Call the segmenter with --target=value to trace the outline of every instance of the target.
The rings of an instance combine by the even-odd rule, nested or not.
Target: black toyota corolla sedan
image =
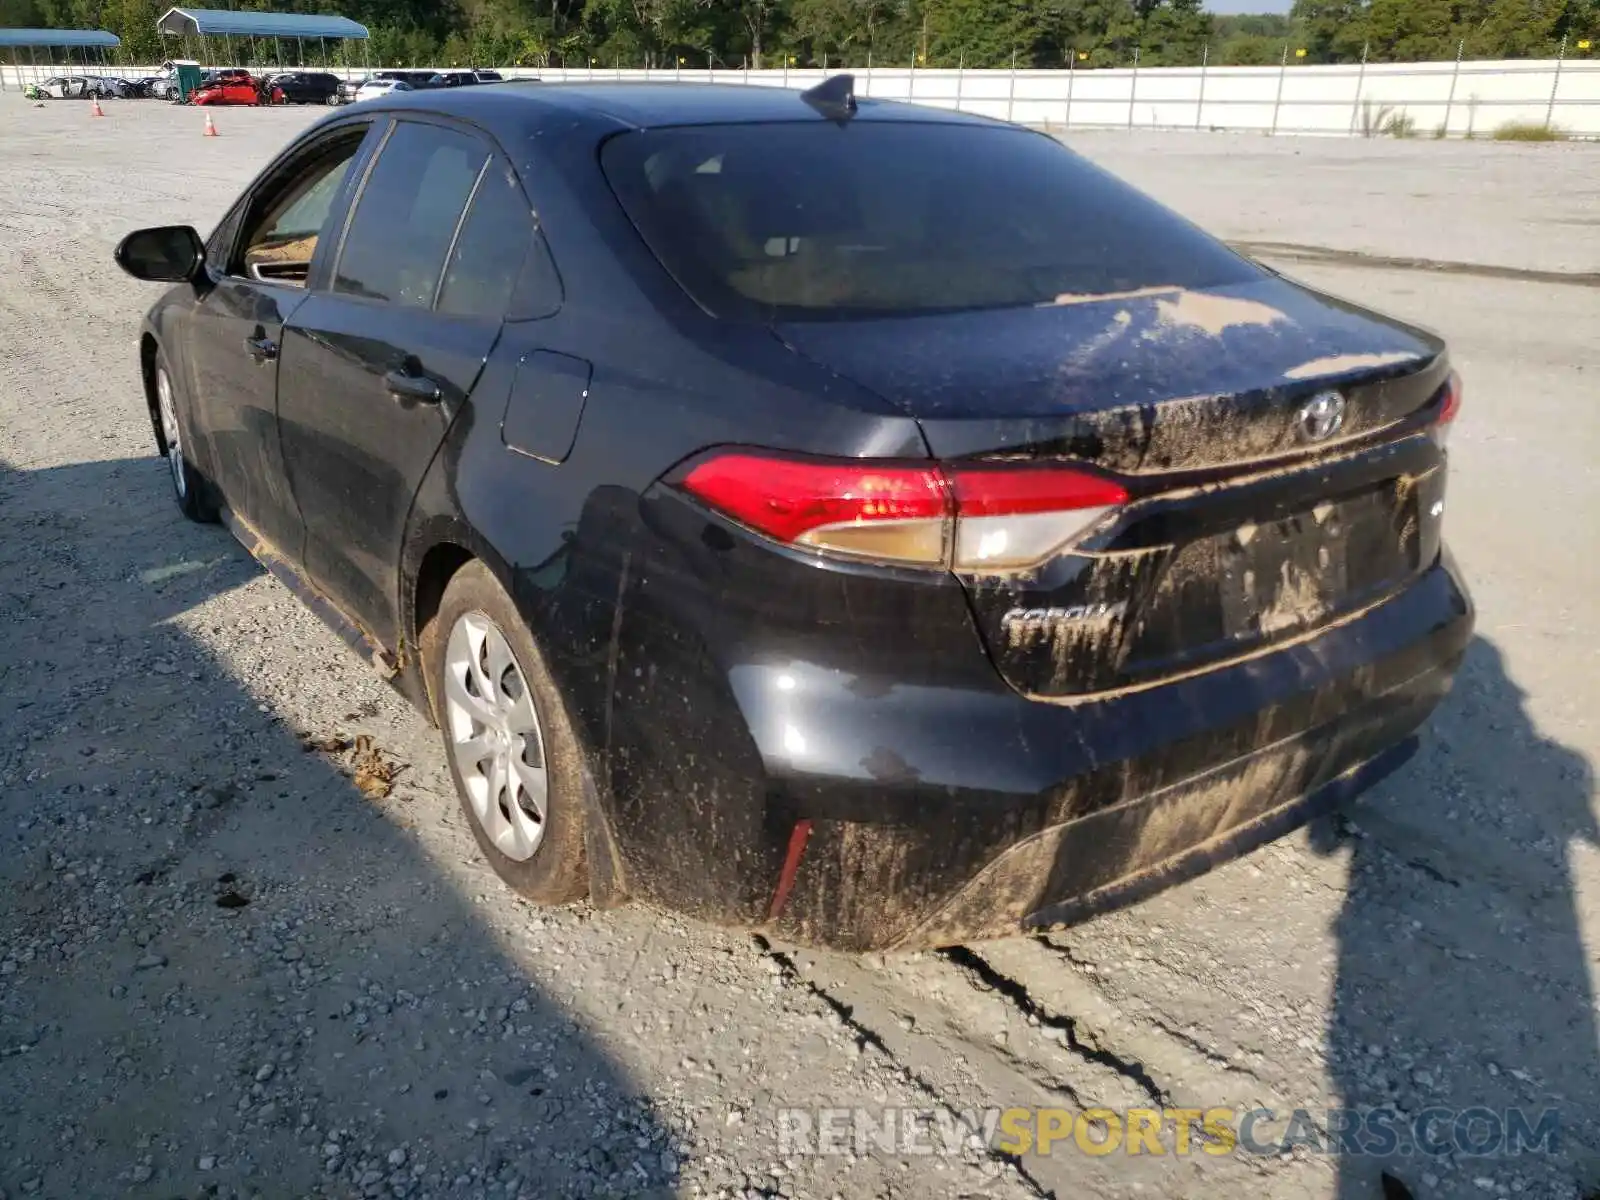
[[[810,92],[692,85],[501,85],[394,96],[331,114],[276,157],[204,241],[187,226],[131,233],[116,258],[134,277],[177,283],[150,311],[138,345],[147,405],[184,515],[218,519],[438,724],[464,808],[485,855],[508,884],[540,902],[643,900],[719,922],[852,949],[940,945],[1057,925],[1145,895],[1281,834],[1393,768],[1449,685],[1472,631],[1472,605],[1441,539],[1447,432],[1462,395],[1440,340],[1254,265],[1043,134],[970,116],[861,99],[841,76]]]

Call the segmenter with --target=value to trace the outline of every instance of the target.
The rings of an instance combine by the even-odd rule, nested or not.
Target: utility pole
[[[1008,122],[1013,121],[1015,102],[1017,59],[1017,52],[1014,48],[1011,60],[1011,67],[1008,88],[1006,118]]]
[[[1135,107],[1140,55],[1140,48],[1136,47],[1133,53],[1133,62],[1127,122],[1127,128],[1131,130],[1134,126]]]
[[[1567,36],[1563,35],[1560,45],[1545,122],[1545,126],[1547,130],[1551,127],[1564,60],[1567,43]]]
[[[1358,72],[1357,84],[1350,123],[1350,133],[1355,133],[1360,112],[1365,73],[1370,45],[1370,41],[1364,44]]]
[[[1454,100],[1457,88],[1464,50],[1464,38],[1458,42],[1458,48],[1445,111],[1444,121],[1442,126],[1445,136],[1448,136]]]
[[[1286,41],[1283,51],[1272,117],[1271,134],[1275,135],[1278,128],[1282,94],[1289,50],[1288,44]]]

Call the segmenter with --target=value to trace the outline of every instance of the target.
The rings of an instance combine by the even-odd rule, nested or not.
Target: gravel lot
[[[1346,815],[1134,909],[1055,937],[918,956],[858,959],[788,949],[646,911],[534,910],[503,890],[474,852],[433,733],[220,530],[185,524],[172,505],[136,383],[136,321],[157,293],[116,273],[109,250],[128,228],[186,220],[208,229],[251,174],[316,112],[221,110],[219,139],[201,139],[201,115],[159,103],[34,106],[0,95],[0,1196],[848,1196],[1377,1198],[1384,1164],[1424,1197],[1589,1195],[1600,1150],[1600,832],[1594,783],[1600,422],[1591,349],[1600,342],[1600,289],[1510,277],[1519,271],[1594,272],[1600,147],[1360,143],[1225,136],[1088,136],[1073,143],[1227,237],[1493,267],[1500,277],[1293,258],[1278,265],[1313,284],[1435,326],[1451,338],[1469,390],[1455,438],[1450,533],[1480,601],[1480,638],[1419,759]],[[1326,1109],[1337,1104],[1560,1109],[1558,1152],[1511,1157],[1348,1157],[1301,1148],[1280,1156],[913,1154],[785,1155],[776,1135],[777,1106],[1218,1106]],[[388,798],[364,797],[341,742],[364,734],[402,769]]]

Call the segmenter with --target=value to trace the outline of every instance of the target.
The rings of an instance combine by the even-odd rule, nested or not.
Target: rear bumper
[[[1471,601],[1447,555],[1411,587],[1362,617],[1310,641],[1199,677],[1089,704],[1062,706],[1025,701],[1014,693],[916,691],[895,697],[878,722],[858,703],[811,714],[810,730],[834,728],[833,761],[862,764],[853,778],[768,761],[782,780],[763,825],[772,843],[751,857],[770,872],[768,930],[785,939],[859,950],[947,945],[1066,923],[1137,900],[1275,838],[1360,791],[1404,760],[1413,734],[1447,693],[1473,631]]]

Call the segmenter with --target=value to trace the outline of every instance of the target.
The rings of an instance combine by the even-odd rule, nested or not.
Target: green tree
[[[741,52],[746,55],[751,69],[763,69],[768,44],[780,35],[787,18],[787,7],[784,0],[722,0],[730,5],[734,19],[732,23],[737,35],[726,43],[729,53],[736,56]]]
[[[1150,66],[1194,64],[1200,61],[1202,50],[1212,36],[1212,17],[1201,9],[1201,0],[1166,0],[1149,8],[1144,16],[1141,34],[1141,62]]]
[[[807,59],[824,54],[842,61],[862,61],[869,52],[878,61],[893,61],[878,56],[879,44],[885,29],[904,17],[904,11],[897,12],[887,0],[793,0],[790,11],[791,29],[796,36]]]
[[[1368,4],[1363,0],[1296,0],[1291,13],[1292,22],[1301,32],[1301,39],[1309,60],[1315,62],[1346,62],[1359,60],[1368,39]]]
[[[1043,66],[1067,65],[1101,67],[1128,65],[1132,60],[1133,51],[1139,44],[1141,29],[1140,16],[1131,0],[1051,0],[1042,11],[1038,38],[1034,45],[1033,64]]]
[[[973,68],[1009,66],[1014,54],[1026,52],[1040,38],[1041,14],[1039,6],[1031,0],[924,0],[921,12],[927,19],[928,40],[927,65],[953,66],[962,63]]]
[[[1298,27],[1286,14],[1244,14],[1214,17],[1210,61],[1226,65],[1267,65],[1279,62],[1285,46],[1292,42],[1297,47],[1305,47],[1306,39]]]
[[[1478,0],[1460,5],[1461,34],[1467,55],[1477,58],[1514,58],[1554,55],[1569,6],[1561,0]]]
[[[1369,41],[1374,60],[1448,59],[1463,41],[1468,55],[1487,58],[1550,55],[1566,36],[1569,54],[1593,54],[1576,46],[1585,37],[1600,44],[1600,0],[1296,0],[1291,16],[1210,17],[1200,0],[306,0],[228,0],[228,6],[312,13],[338,9],[370,27],[370,61],[383,65],[520,64],[671,66],[680,58],[693,65],[766,66],[791,54],[803,62],[910,63],[926,45],[929,66],[1002,67],[1016,59],[1025,66],[1126,66],[1137,49],[1145,66],[1198,62],[1203,46],[1215,63],[1277,63],[1285,45],[1306,48],[1310,62],[1356,61]],[[155,21],[171,0],[0,0],[0,25],[108,28],[124,40],[119,59],[154,62],[178,51],[178,44],[155,33]],[[230,52],[241,61],[264,63],[294,52],[267,39],[232,39]],[[307,56],[317,62],[338,50],[307,44]],[[347,56],[356,64],[366,57],[359,47]]]
[[[35,0],[0,0],[0,28],[33,28],[42,26],[43,19]]]
[[[1449,0],[1371,0],[1366,20],[1372,58],[1378,61],[1426,61],[1452,57],[1456,47],[1453,3]]]
[[[1587,53],[1593,53],[1593,47],[1600,46],[1600,0],[1568,0],[1563,16],[1559,23],[1558,34],[1567,38],[1570,49],[1575,49],[1579,41],[1588,39],[1591,43],[1591,50]]]

